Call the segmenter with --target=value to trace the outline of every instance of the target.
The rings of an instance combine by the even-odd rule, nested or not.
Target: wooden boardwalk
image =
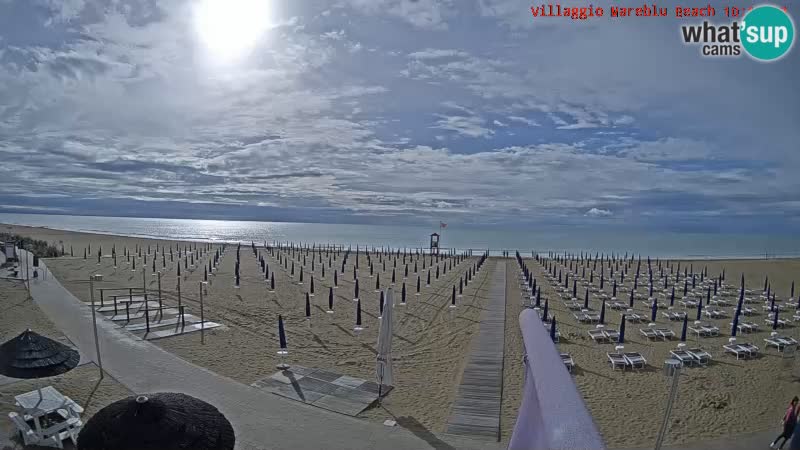
[[[505,332],[506,262],[502,260],[496,264],[492,277],[487,308],[482,314],[479,334],[473,340],[470,354],[446,428],[446,433],[468,437],[497,440],[499,438],[503,376],[504,336]]]

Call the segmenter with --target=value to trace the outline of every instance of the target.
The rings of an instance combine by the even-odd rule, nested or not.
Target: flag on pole
[[[447,227],[447,224],[443,222],[440,222],[440,229],[443,229]]]

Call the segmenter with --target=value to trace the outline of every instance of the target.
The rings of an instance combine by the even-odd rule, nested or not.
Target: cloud
[[[322,11],[309,1],[283,3],[272,25],[243,61],[225,65],[209,57],[197,39],[186,2],[125,1],[99,5],[93,2],[0,2],[0,159],[0,204],[32,211],[53,208],[72,213],[112,214],[123,206],[138,215],[200,213],[224,217],[300,220],[420,222],[446,216],[457,222],[510,223],[588,221],[587,217],[608,217],[604,222],[643,226],[712,225],[710,210],[716,224],[771,227],[763,218],[780,213],[782,227],[799,227],[800,154],[796,153],[798,92],[790,87],[799,64],[790,58],[767,67],[744,60],[712,61],[677,42],[674,22],[531,20],[528,3],[515,0],[481,0],[471,8],[452,1],[415,0],[340,0]],[[742,113],[742,104],[759,113]]]
[[[585,213],[586,216],[595,217],[600,217],[611,216],[612,212],[608,210],[604,209],[601,209],[594,207],[590,209]]]

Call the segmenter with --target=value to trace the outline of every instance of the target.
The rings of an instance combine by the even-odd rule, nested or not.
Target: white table
[[[40,445],[53,444],[62,449],[61,441],[66,438],[70,438],[74,441],[82,423],[79,416],[83,409],[50,385],[39,390],[19,395],[15,397],[16,406],[22,411],[24,421],[33,421],[35,434],[41,441]],[[46,428],[42,428],[41,418],[53,413],[57,414],[64,420],[60,420]]]

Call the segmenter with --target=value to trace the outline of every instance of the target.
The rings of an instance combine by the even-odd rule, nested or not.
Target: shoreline
[[[250,242],[263,243],[263,240],[258,242],[250,240],[225,240],[213,238],[188,238],[139,234],[133,233],[127,234],[98,230],[87,230],[63,228],[58,228],[51,226],[19,224],[0,222],[0,227],[19,227],[73,233],[162,241],[202,243],[211,244],[246,244]],[[762,261],[791,260],[800,258],[800,253],[795,254],[779,254],[767,257],[763,255],[748,254],[736,255],[683,255],[664,257],[656,255],[649,255],[637,254],[643,256],[649,256],[653,259],[674,260],[713,261],[717,262],[730,261]],[[453,247],[454,248],[442,247],[440,251],[442,255],[451,250],[457,253],[465,251],[479,252],[489,251],[489,257],[503,257],[502,252],[509,252],[509,259],[514,258],[514,252],[519,252],[523,258],[528,258],[534,249],[498,249],[473,247],[469,248]],[[420,250],[424,251],[429,249],[425,247],[385,247],[386,250],[397,251],[407,250],[411,251]],[[348,243],[316,243],[312,241],[313,244],[332,247],[337,246],[343,249],[356,244]],[[537,255],[546,257],[550,253],[556,256],[565,254],[563,250],[547,250],[536,252]],[[289,244],[304,244],[303,241],[268,241],[266,243],[272,243],[278,246]],[[366,249],[379,248],[375,246],[366,245],[359,248]],[[587,254],[594,254],[590,250]],[[120,219],[127,219],[125,216]]]

